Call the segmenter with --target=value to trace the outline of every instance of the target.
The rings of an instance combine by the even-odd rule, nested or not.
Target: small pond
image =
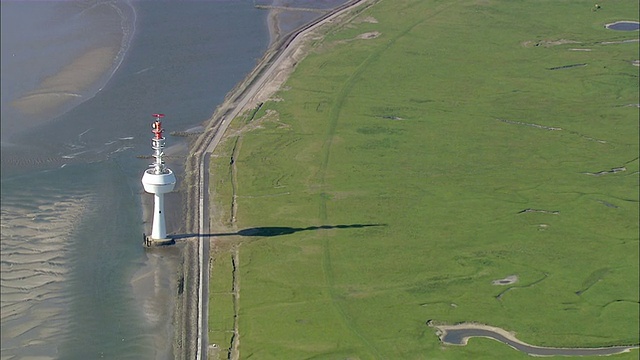
[[[640,28],[640,24],[639,22],[631,21],[618,21],[618,22],[607,24],[604,26],[608,29],[622,31],[634,31],[639,29]]]

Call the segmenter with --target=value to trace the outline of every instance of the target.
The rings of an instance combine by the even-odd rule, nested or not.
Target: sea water
[[[255,9],[252,1],[224,0],[175,2],[155,1],[92,0],[88,1],[2,1],[2,149],[0,242],[1,258],[1,302],[2,358],[121,359],[170,358],[172,302],[174,291],[164,278],[154,279],[155,289],[139,292],[140,269],[176,266],[171,254],[151,253],[142,248],[141,235],[146,226],[142,221],[140,177],[148,162],[139,155],[150,155],[151,113],[166,113],[164,124],[168,131],[185,131],[207,120],[224,97],[254,66],[268,46],[267,11]],[[168,146],[180,143],[180,138],[168,137]]]
[[[331,9],[347,0],[260,0],[140,1],[118,0],[48,1],[1,1],[2,22],[1,153],[0,281],[1,351],[3,359],[35,358],[40,359],[133,359],[172,358],[172,319],[174,291],[171,280],[180,261],[177,251],[148,252],[141,245],[141,234],[149,227],[142,220],[140,177],[148,162],[139,155],[149,155],[151,113],[166,113],[164,124],[167,131],[183,131],[197,127],[207,120],[229,91],[255,66],[269,44],[268,12],[254,8],[255,3]],[[319,17],[317,12],[280,11],[278,24],[283,34]],[[185,140],[169,136],[167,152],[184,157]],[[179,168],[180,158],[172,164]]]

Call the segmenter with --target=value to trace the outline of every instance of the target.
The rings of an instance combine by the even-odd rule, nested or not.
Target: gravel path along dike
[[[186,233],[201,234],[184,240],[182,269],[178,275],[178,291],[174,316],[175,324],[174,354],[176,359],[206,359],[207,339],[208,333],[207,328],[208,288],[209,238],[201,235],[209,233],[209,218],[207,194],[208,184],[208,158],[223,137],[226,129],[235,117],[267,100],[282,85],[297,63],[305,55],[303,46],[313,32],[323,25],[343,21],[379,0],[352,0],[323,15],[311,23],[303,26],[272,44],[255,68],[230,92],[205,125],[205,130],[191,146],[185,167],[184,182],[186,186],[184,224]]]

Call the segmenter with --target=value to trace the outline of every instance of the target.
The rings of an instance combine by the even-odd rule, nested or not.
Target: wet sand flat
[[[71,63],[63,68],[57,73],[43,80],[37,89],[12,102],[12,105],[24,113],[30,115],[40,115],[57,107],[63,104],[72,98],[82,97],[81,92],[94,83],[107,71],[112,67],[118,49],[114,47],[99,47],[86,52]]]
[[[3,198],[0,233],[2,237],[1,288],[0,312],[3,328],[3,355],[21,354],[42,355],[55,352],[55,345],[52,339],[67,331],[69,300],[64,298],[65,284],[68,280],[69,252],[69,244],[65,240],[74,229],[73,225],[86,209],[87,199],[82,197],[67,199],[43,199],[30,206],[21,206],[19,199]],[[43,318],[47,319],[46,323],[42,323]]]

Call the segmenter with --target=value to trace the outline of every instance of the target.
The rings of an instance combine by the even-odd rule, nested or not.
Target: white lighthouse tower
[[[156,118],[152,126],[154,135],[152,139],[153,156],[155,160],[144,173],[142,179],[142,183],[146,192],[154,194],[154,209],[151,235],[145,238],[146,245],[156,244],[158,245],[172,243],[172,239],[167,238],[164,211],[164,194],[173,190],[176,183],[176,178],[174,174],[170,169],[166,167],[163,160],[165,143],[162,126],[160,119],[164,117],[164,114],[152,114]]]

